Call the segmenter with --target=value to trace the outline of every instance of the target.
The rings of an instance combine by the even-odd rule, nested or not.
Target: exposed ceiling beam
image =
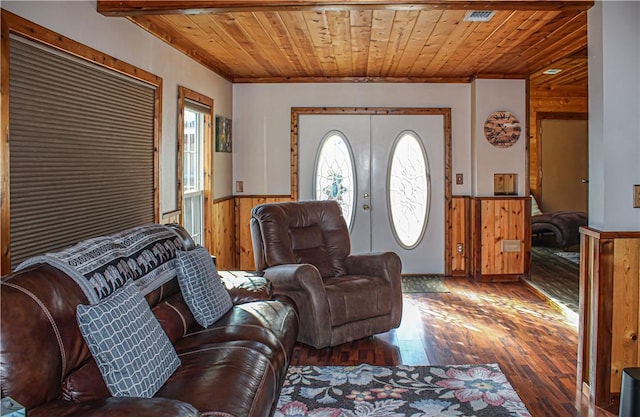
[[[486,0],[418,0],[410,1],[376,0],[316,1],[294,0],[290,1],[268,0],[255,1],[235,0],[97,0],[97,11],[103,15],[112,16],[128,16],[162,14],[185,14],[222,13],[246,11],[264,11],[303,10],[308,11],[365,9],[370,10],[382,9],[393,10],[431,10],[435,9],[468,10],[587,10],[594,5],[594,1],[582,0],[549,0],[545,1],[531,0],[490,1]]]

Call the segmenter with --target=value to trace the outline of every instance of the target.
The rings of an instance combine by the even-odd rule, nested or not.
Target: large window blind
[[[154,221],[154,100],[156,87],[13,35],[10,40],[10,153],[10,232],[11,266],[14,270],[22,261],[31,256],[61,249],[84,239],[112,233]]]

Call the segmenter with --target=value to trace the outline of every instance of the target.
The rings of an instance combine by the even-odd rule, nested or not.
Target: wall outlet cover
[[[521,250],[521,243],[523,243],[519,240],[510,240],[504,239],[506,240],[502,240],[502,252],[520,252]]]

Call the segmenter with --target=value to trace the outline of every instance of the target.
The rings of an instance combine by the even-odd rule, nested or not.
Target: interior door
[[[588,213],[588,120],[567,120],[545,119],[541,121],[541,151],[542,181],[540,205],[543,212],[567,211],[581,211]]]
[[[301,201],[314,199],[315,170],[319,153],[325,139],[331,135],[338,134],[345,139],[351,152],[355,175],[354,186],[354,198],[351,231],[352,252],[383,251],[393,251],[399,254],[403,263],[403,273],[444,273],[444,243],[445,237],[444,222],[444,142],[443,115],[300,115],[298,149],[299,155],[299,187],[298,194]],[[429,193],[428,216],[419,240],[415,245],[406,245],[398,241],[391,216],[389,196],[389,179],[392,157],[398,139],[406,132],[420,140],[426,158],[430,184]]]

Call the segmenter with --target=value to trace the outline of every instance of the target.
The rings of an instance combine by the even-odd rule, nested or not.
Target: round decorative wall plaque
[[[494,146],[504,148],[512,146],[519,139],[521,132],[521,128],[520,123],[513,113],[506,111],[496,111],[488,117],[484,125],[484,133],[487,140]]]

